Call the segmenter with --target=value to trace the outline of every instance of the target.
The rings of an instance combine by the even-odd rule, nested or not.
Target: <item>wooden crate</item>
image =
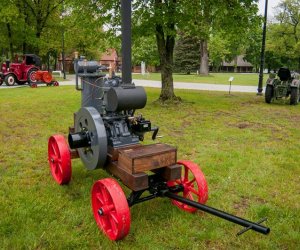
[[[135,148],[119,150],[118,166],[125,169],[131,173],[137,173],[141,172],[160,168],[176,164],[177,158],[177,150],[176,148],[166,144],[159,143],[155,144],[147,145]]]

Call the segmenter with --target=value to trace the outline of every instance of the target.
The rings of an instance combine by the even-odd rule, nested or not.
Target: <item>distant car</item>
[[[270,103],[275,100],[285,98],[289,98],[290,96],[290,104],[292,105],[296,105],[299,103],[300,99],[300,76],[299,74],[295,72],[292,75],[289,69],[285,67],[281,67],[278,72],[276,78],[276,74],[272,73],[270,74],[268,79],[266,83],[265,98],[266,103]]]
[[[36,82],[35,76],[36,72],[40,69],[41,65],[41,61],[39,57],[33,54],[26,54],[22,56],[16,56],[14,62],[7,61],[3,63],[1,67],[0,78],[0,85],[4,82],[5,82],[7,86],[12,86],[16,84],[22,85],[28,82],[29,85]]]

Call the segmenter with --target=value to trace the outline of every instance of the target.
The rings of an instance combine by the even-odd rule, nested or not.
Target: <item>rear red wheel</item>
[[[52,175],[56,182],[60,185],[69,183],[69,182],[71,178],[72,171],[71,162],[71,156],[68,145],[65,139],[62,135],[54,135],[49,138],[48,145],[48,159]]]
[[[27,74],[27,80],[30,85],[33,83],[36,83],[37,81],[37,69],[33,68],[29,70]]]
[[[183,165],[182,174],[181,179],[176,180],[168,182],[168,186],[181,185],[184,187],[183,193],[177,195],[182,195],[183,197],[203,204],[207,202],[208,196],[208,188],[206,180],[204,175],[198,165],[190,161],[178,161],[177,164]],[[172,204],[173,204],[181,209],[192,213],[197,211],[197,209],[193,207],[187,205],[178,201],[172,200]]]
[[[122,190],[117,181],[116,180],[109,178],[99,180],[94,183],[91,194],[93,213],[98,226],[106,235],[110,240],[120,240],[126,236],[129,232],[131,219],[130,216],[130,212],[127,200]]]

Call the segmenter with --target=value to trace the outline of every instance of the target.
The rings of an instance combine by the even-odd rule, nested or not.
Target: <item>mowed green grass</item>
[[[232,81],[232,85],[256,86],[258,86],[258,84],[259,74],[255,73],[210,73],[209,76],[204,76],[193,74],[190,75],[174,73],[173,78],[175,82],[185,82],[198,83],[221,84],[228,84],[229,86],[229,81],[228,81],[230,77],[234,77],[234,80]],[[140,74],[134,74],[132,75],[133,79],[155,80],[160,81],[161,81],[161,74],[159,73],[151,73],[144,75],[144,76]],[[264,74],[264,78],[263,83],[264,85],[268,77],[268,74]]]
[[[73,173],[71,183],[66,186],[58,186],[51,177],[47,160],[47,141],[49,136],[59,133],[67,135],[68,129],[73,123],[73,113],[80,108],[80,94],[72,87],[40,87],[33,89],[27,88],[0,89],[0,244],[2,249],[298,249],[300,244],[300,167],[300,106],[291,106],[283,103],[265,104],[264,99],[253,94],[235,94],[231,97],[222,92],[175,91],[183,100],[182,104],[171,106],[154,103],[160,93],[158,89],[147,89],[148,101],[146,108],[135,113],[141,113],[160,128],[161,141],[178,147],[178,159],[186,159],[194,161],[199,165],[206,176],[209,188],[209,199],[207,204],[245,218],[256,221],[264,217],[268,218],[267,224],[271,229],[271,233],[267,236],[250,231],[239,237],[235,234],[243,228],[203,212],[191,214],[182,211],[172,205],[168,199],[159,198],[133,206],[131,210],[131,233],[122,241],[112,242],[105,237],[97,227],[92,214],[90,202],[90,190],[96,180],[110,176],[103,170],[87,171],[79,159],[72,161]],[[148,134],[144,143],[152,143]],[[122,185],[124,191],[127,195],[131,192]]]

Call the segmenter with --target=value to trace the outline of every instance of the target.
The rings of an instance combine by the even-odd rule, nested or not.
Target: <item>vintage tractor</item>
[[[29,84],[30,87],[33,88],[37,88],[37,86],[41,84],[45,84],[48,86],[59,86],[59,83],[55,80],[50,72],[46,71],[44,71],[38,70],[38,71],[33,72],[31,78],[35,81],[31,81]]]
[[[105,78],[101,71],[102,67],[95,61],[88,61],[84,59],[76,60],[74,65],[76,74],[76,89],[81,91],[81,107],[74,115],[74,124],[69,128],[68,143],[63,135],[58,134],[50,136],[48,143],[48,160],[53,178],[60,185],[69,183],[72,175],[72,159],[80,158],[87,170],[102,168],[117,179],[107,178],[96,181],[91,189],[91,199],[93,215],[97,224],[107,237],[112,240],[119,240],[123,238],[129,233],[131,220],[130,207],[136,204],[160,197],[170,198],[173,204],[182,210],[193,213],[199,209],[245,227],[239,234],[252,230],[265,234],[269,233],[270,229],[260,224],[266,219],[255,223],[205,205],[208,198],[208,187],[203,173],[197,164],[187,160],[177,160],[177,151],[176,147],[162,143],[157,143],[145,145],[140,143],[144,138],[145,133],[152,133],[152,139],[155,140],[159,129],[141,115],[135,115],[136,111],[145,107],[147,98],[144,88],[135,86],[132,82],[131,75],[131,1],[122,0],[122,56],[123,60],[122,69],[122,77]],[[132,191],[127,198],[116,180],[119,180]]]
[[[290,70],[288,68],[282,67],[281,67],[278,72],[277,76],[276,78],[276,74],[272,73],[270,74],[268,79],[266,83],[265,98],[266,103],[270,103],[274,100],[291,97],[290,98],[290,105],[296,105],[299,103],[300,99],[300,85],[299,74],[295,73],[291,74]]]
[[[36,82],[35,75],[36,71],[40,70],[41,65],[41,61],[39,57],[33,54],[26,54],[22,56],[16,56],[14,62],[10,63],[12,62],[7,61],[3,63],[1,67],[0,77],[1,79],[0,81],[1,85],[4,81],[5,82],[7,86],[12,86],[16,83],[20,85],[24,85],[27,81],[29,84],[34,83]]]

